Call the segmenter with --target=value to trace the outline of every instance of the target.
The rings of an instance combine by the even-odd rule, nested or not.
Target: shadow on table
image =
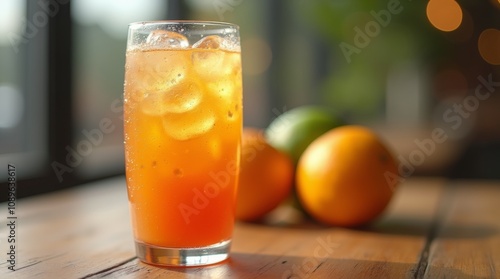
[[[405,278],[414,277],[417,268],[414,264],[392,262],[370,261],[364,260],[303,257],[237,253],[233,253],[230,259],[220,264],[205,267],[187,268],[161,268],[169,278],[258,278],[262,279],[269,278]],[[448,268],[443,268],[435,271],[449,278],[478,278],[454,269]],[[143,270],[148,273],[155,272],[154,275],[160,275],[164,272],[157,270],[157,268],[140,263],[141,267],[149,270]]]
[[[431,233],[444,238],[485,238],[500,233],[496,227],[485,225],[472,225],[454,224],[446,223],[446,227],[430,222],[428,219],[407,217],[403,218],[392,217],[389,219],[382,218],[364,226],[349,228],[345,228],[325,225],[310,219],[304,218],[296,222],[282,222],[278,223],[258,222],[247,222],[242,224],[259,227],[259,226],[266,227],[283,228],[301,230],[352,230],[360,232],[378,233],[383,234],[428,237]]]
[[[499,233],[498,229],[492,226],[484,225],[472,225],[454,224],[446,223],[445,226],[428,222],[428,221],[420,219],[402,218],[393,218],[389,220],[380,220],[380,222],[373,223],[372,225],[364,228],[359,228],[360,230],[379,233],[388,234],[402,235],[421,236],[426,237],[432,234],[442,238],[485,238]]]

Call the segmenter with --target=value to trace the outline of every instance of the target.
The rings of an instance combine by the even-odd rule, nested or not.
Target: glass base
[[[210,246],[193,248],[166,248],[152,245],[137,241],[135,241],[136,252],[139,259],[144,262],[149,264],[165,266],[196,266],[209,265],[223,261],[228,258],[230,248],[231,240],[227,240]]]

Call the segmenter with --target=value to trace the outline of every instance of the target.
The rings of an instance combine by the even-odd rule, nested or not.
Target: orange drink
[[[155,22],[130,24],[126,58],[124,100],[126,174],[133,229],[138,257],[148,263],[160,265],[204,265],[227,259],[233,228],[236,191],[239,165],[242,125],[242,80],[238,28],[234,25],[222,23],[181,21],[177,22]]]

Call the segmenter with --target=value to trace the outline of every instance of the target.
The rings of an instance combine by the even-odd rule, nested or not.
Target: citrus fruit
[[[287,198],[291,190],[294,177],[294,167],[290,158],[285,154],[277,150],[267,143],[263,135],[263,131],[256,129],[246,128],[243,131],[242,144],[242,152],[239,183],[236,208],[236,218],[245,221],[253,221],[259,219],[278,206],[283,200]]]
[[[331,129],[339,126],[344,122],[337,116],[323,108],[316,106],[301,106],[285,112],[272,121],[265,132],[266,137],[269,143],[275,148],[284,152],[289,155],[296,164],[303,152],[310,143],[319,136]]]
[[[329,225],[346,226],[358,226],[373,220],[380,215],[389,202],[393,194],[394,186],[390,178],[394,178],[398,173],[396,162],[394,158],[378,137],[369,129],[361,126],[349,125],[333,129],[321,136],[311,143],[302,156],[297,166],[296,183],[298,197],[305,210],[315,219]]]

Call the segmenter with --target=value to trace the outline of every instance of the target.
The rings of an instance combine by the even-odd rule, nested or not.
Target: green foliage
[[[410,61],[419,61],[423,58],[432,59],[437,55],[438,44],[442,44],[442,38],[436,37],[440,35],[432,29],[426,18],[425,11],[426,1],[399,1],[395,0],[381,1],[357,0],[345,1],[333,0],[319,0],[317,1],[304,1],[296,2],[296,8],[303,11],[304,21],[315,29],[330,46],[332,57],[330,63],[333,70],[320,86],[323,99],[332,107],[354,116],[355,120],[361,120],[372,119],[383,114],[383,106],[388,72],[398,64]],[[369,42],[364,45],[356,44],[357,29],[362,31],[366,35],[366,27],[369,22],[377,22],[379,27],[378,32],[372,36],[367,36]],[[388,9],[388,5],[395,5],[399,8],[400,12],[391,15],[389,23],[384,26],[374,18],[373,14]],[[352,48],[350,53],[340,47],[341,43]]]

